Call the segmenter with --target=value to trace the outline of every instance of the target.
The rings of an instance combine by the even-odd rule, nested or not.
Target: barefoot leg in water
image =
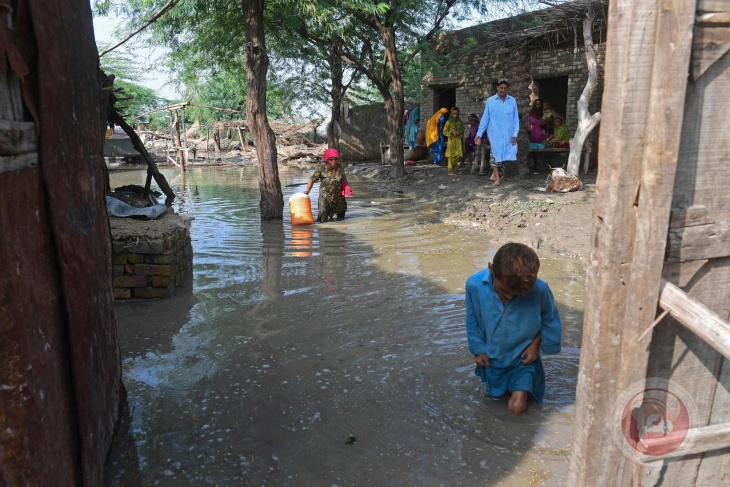
[[[508,407],[511,412],[518,415],[525,411],[526,407],[527,397],[528,394],[527,391],[513,391],[508,403]]]

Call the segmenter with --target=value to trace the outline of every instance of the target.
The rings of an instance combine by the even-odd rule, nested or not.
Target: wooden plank
[[[677,169],[672,208],[705,208],[706,212],[698,218],[696,223],[703,225],[730,223],[730,195],[727,190],[730,179],[727,162],[730,158],[729,135],[726,128],[712,122],[730,109],[727,93],[730,88],[730,57],[726,54],[713,63],[700,78],[689,80],[683,125],[680,146],[680,163]],[[671,324],[661,323],[661,329],[654,333],[648,374],[665,378],[686,391],[696,404],[697,414],[695,421],[698,426],[703,426],[730,422],[730,398],[727,391],[730,387],[730,380],[719,372],[727,367],[727,360],[701,339],[670,318]],[[663,479],[672,479],[673,485],[724,485],[730,475],[729,448],[716,452],[690,456],[666,464],[663,470]],[[708,262],[691,282],[687,293],[727,320],[730,310],[730,258],[715,257]],[[717,3],[707,10],[708,2],[702,2],[706,11],[727,11],[729,4],[725,2]],[[681,253],[670,257],[677,260],[693,258],[690,254]],[[693,226],[684,229],[688,238],[696,231]],[[686,242],[672,245],[680,249]],[[702,255],[708,252],[697,251],[693,255]],[[713,255],[724,253],[716,250]]]
[[[73,381],[75,420],[79,441],[72,453],[81,469],[81,478],[75,485],[102,485],[104,467],[122,401],[121,364],[116,329],[112,280],[112,253],[108,218],[106,212],[103,150],[104,116],[101,110],[98,53],[94,40],[90,3],[85,0],[27,0],[38,52],[36,65],[38,88],[38,113],[42,114],[39,133],[40,170],[47,193],[54,245],[65,312],[66,340]]]
[[[702,225],[715,222],[715,221],[708,217],[708,211],[706,206],[702,205],[694,205],[688,208],[672,208],[670,216],[670,228],[681,228],[696,225]]]
[[[727,444],[727,436],[725,449],[715,451],[704,455],[699,469],[696,486],[710,486],[726,484],[730,476],[730,462],[727,460],[730,455],[730,448]],[[724,360],[721,366],[715,375],[718,381],[718,385],[715,391],[712,407],[712,415],[710,419],[710,424],[725,424],[730,423],[730,362]],[[730,319],[730,311],[726,317],[726,319]]]
[[[662,281],[659,304],[662,309],[669,310],[671,315],[730,361],[730,325],[700,302],[691,298],[678,287],[666,281]]]
[[[687,89],[687,100],[684,113],[692,114],[691,119],[686,119],[683,124],[680,146],[680,161],[675,180],[676,189],[673,197],[672,208],[706,207],[708,211],[707,216],[701,219],[701,223],[728,222],[730,215],[730,200],[727,189],[730,185],[730,171],[727,164],[730,159],[730,146],[727,129],[723,124],[714,122],[730,109],[730,105],[727,94],[730,90],[730,56],[725,56],[711,67],[709,71],[698,80],[690,82]]]
[[[13,156],[0,156],[0,173],[13,171],[17,171],[25,169],[33,168],[38,166],[38,153],[32,153],[30,154],[25,154]]]
[[[725,11],[721,12],[699,12],[696,17],[696,24],[706,24],[706,26],[724,26],[721,24],[730,24],[730,11]]]
[[[693,455],[727,448],[728,442],[728,438],[730,438],[730,423],[713,425],[691,429],[687,431],[687,435],[682,443],[679,447],[667,454],[658,456],[642,456],[642,462],[647,463],[662,460],[680,458],[689,455]],[[650,448],[657,450],[672,444],[676,440],[670,436],[665,436],[660,438],[644,440]],[[699,485],[709,485],[707,484],[696,484]]]
[[[665,262],[665,263],[662,275],[663,278],[681,288],[686,287],[699,271],[709,260],[698,260],[700,261],[678,262]]]
[[[0,74],[0,119],[14,121],[23,121],[23,109],[22,96],[20,88],[20,82],[17,76],[10,70]]]
[[[644,466],[627,459],[615,438],[616,424],[605,419],[614,417],[614,400],[637,382],[645,379],[648,350],[636,340],[653,321],[657,304],[665,246],[665,236],[668,228],[672,188],[676,169],[687,78],[682,76],[667,77],[666,73],[686,73],[689,68],[695,5],[682,0],[672,0],[658,3],[652,0],[615,0],[609,3],[609,29],[607,42],[601,132],[613,136],[600,138],[599,147],[599,175],[596,186],[596,205],[594,214],[592,262],[589,267],[583,341],[577,391],[573,449],[570,464],[569,484],[574,486],[593,485],[631,485],[640,483],[645,477]],[[632,164],[616,164],[616,161],[632,161]]]
[[[34,123],[30,122],[15,122],[7,120],[0,120],[0,155],[18,155],[33,152],[37,152],[37,144],[36,127]]]
[[[673,261],[686,261],[699,260],[730,256],[730,224],[722,222],[713,224],[695,226],[670,230],[668,237],[669,241],[668,260]]]
[[[726,12],[729,8],[727,0],[697,0],[697,12],[701,14],[707,12]]]
[[[730,28],[723,26],[710,26],[698,25],[695,29],[691,69],[691,73],[694,80],[698,79],[716,62],[730,50]]]
[[[691,423],[692,428],[730,422],[727,416],[730,409],[730,401],[723,400],[723,385],[718,385],[717,379],[719,370],[727,361],[710,345],[672,317],[668,317],[657,327],[652,340],[648,375],[665,379],[671,387],[678,388],[686,393],[685,399],[692,401],[694,412]],[[727,303],[730,298],[730,290],[727,285],[730,280],[730,259],[715,259],[707,263],[700,279],[695,279],[688,294],[706,304],[715,303],[712,310],[727,319],[727,305],[716,307],[717,303]],[[713,484],[699,483],[700,473],[707,468],[709,472],[716,469],[723,470],[722,464],[727,462],[727,457],[723,457],[718,453],[688,456],[678,461],[667,462],[662,470],[666,479],[671,479],[670,485],[682,486],[689,485],[723,485],[723,482]]]

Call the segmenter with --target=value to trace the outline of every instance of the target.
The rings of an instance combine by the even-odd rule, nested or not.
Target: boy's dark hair
[[[540,265],[539,259],[534,250],[523,244],[511,242],[504,245],[498,250],[494,257],[491,269],[493,276],[501,282],[503,286],[511,292],[521,295],[528,294],[532,289],[536,281]]]

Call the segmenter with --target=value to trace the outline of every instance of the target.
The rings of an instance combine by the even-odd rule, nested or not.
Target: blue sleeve
[[[513,97],[512,102],[514,106],[513,125],[514,129],[513,132],[513,137],[518,137],[519,133],[519,115],[517,106],[516,102]]]
[[[489,98],[487,98],[487,102],[485,102],[485,107],[484,112],[479,125],[477,132],[478,137],[482,138],[484,132],[487,128],[489,123],[490,117],[488,108],[488,104]]]
[[[554,298],[550,288],[546,285],[542,294],[541,313],[541,340],[542,338],[541,349],[544,354],[556,354],[560,352],[561,348],[561,323],[558,310],[555,304]]]
[[[486,354],[486,338],[484,334],[484,328],[479,322],[479,313],[475,308],[479,303],[479,299],[474,289],[470,289],[469,283],[467,280],[465,301],[466,313],[466,327],[469,350],[473,355]],[[471,296],[473,292],[475,295]]]

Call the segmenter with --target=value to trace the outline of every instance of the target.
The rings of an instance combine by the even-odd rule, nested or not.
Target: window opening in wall
[[[452,107],[456,106],[456,85],[445,87],[436,87],[432,88],[434,113],[436,113],[441,108],[446,108],[450,110]]]
[[[560,76],[562,77],[544,78],[532,81],[537,87],[538,96],[544,103],[548,102],[556,112],[564,116],[566,115],[568,88],[568,76]]]

